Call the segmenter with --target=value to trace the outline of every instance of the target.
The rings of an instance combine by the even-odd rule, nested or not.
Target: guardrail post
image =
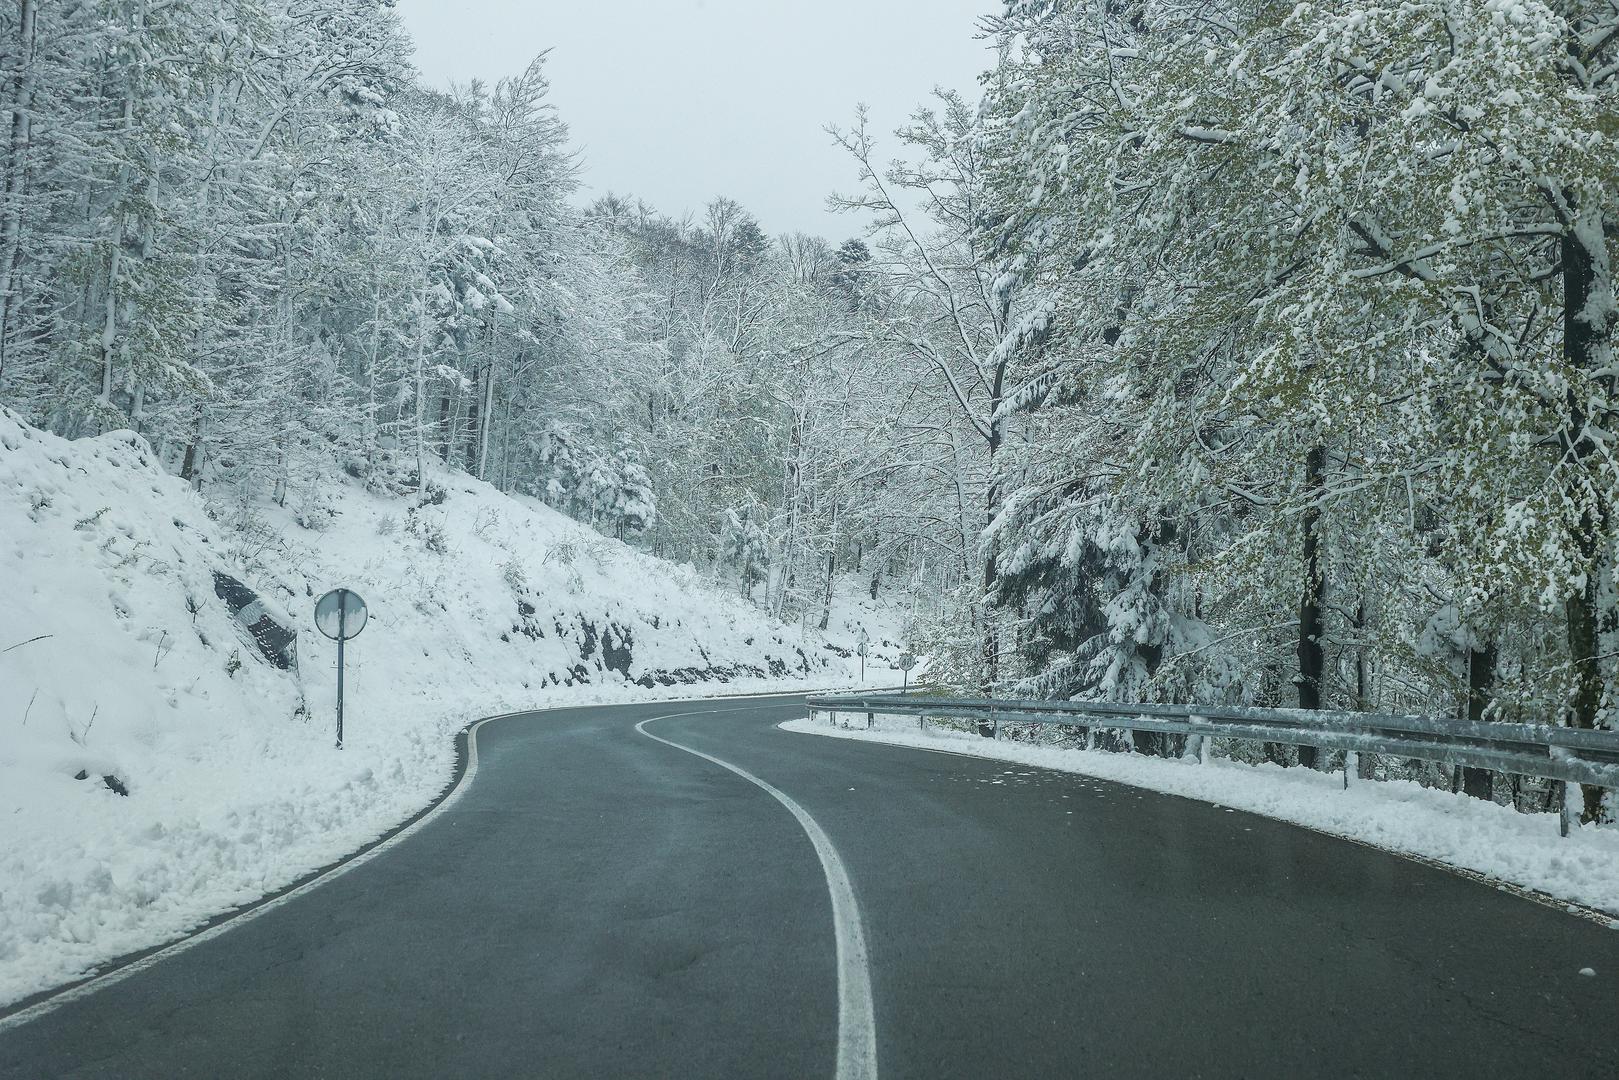
[[[998,740],[999,736],[999,720],[994,710],[993,704],[989,708],[992,730],[992,740]]]
[[[1559,816],[1559,828],[1560,836],[1565,838],[1570,835],[1571,827],[1572,808],[1570,798],[1570,784],[1566,781],[1558,781],[1560,801]]]
[[[869,730],[874,727],[874,713],[868,710],[867,715],[867,729]]]
[[[1346,791],[1350,785],[1351,775],[1352,771],[1358,769],[1358,753],[1348,750],[1345,754],[1343,770],[1343,787]]]
[[[1199,733],[1188,733],[1182,754],[1182,759],[1194,758],[1200,766],[1209,764],[1211,749],[1209,736]],[[1190,725],[1196,726],[1207,723],[1204,718],[1190,714],[1187,718]]]

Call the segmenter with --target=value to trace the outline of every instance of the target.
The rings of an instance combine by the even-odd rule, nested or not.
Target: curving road
[[[774,724],[803,712],[798,698],[607,707],[528,714],[486,723],[477,736],[479,771],[457,798],[396,846],[234,928],[0,1031],[0,1077],[862,1077],[965,1077],[1619,1076],[1619,932],[1426,866],[1290,826],[1188,800],[1006,763],[780,732]]]

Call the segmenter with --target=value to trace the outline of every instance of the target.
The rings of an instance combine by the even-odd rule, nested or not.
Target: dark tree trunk
[[[995,594],[998,582],[998,546],[993,537],[989,543],[984,566],[982,600],[980,605],[983,621],[983,697],[993,697],[999,674],[1000,646],[994,614]],[[986,528],[993,524],[998,512],[999,486],[995,472],[997,452],[1003,439],[1002,423],[997,416],[1000,403],[1005,367],[997,368],[991,392],[987,446],[989,483],[987,487],[985,507]],[[979,733],[985,737],[994,737],[994,728],[992,724],[979,723]]]
[[[828,629],[833,596],[836,566],[836,558],[835,553],[828,555],[827,566],[827,581],[823,614],[817,627],[823,632]]]
[[[1591,421],[1584,401],[1572,387],[1568,392],[1563,451],[1582,467],[1569,469],[1571,502],[1582,510],[1573,544],[1586,571],[1583,587],[1565,599],[1566,636],[1574,685],[1570,708],[1571,727],[1592,729],[1596,728],[1604,689],[1599,657],[1601,608],[1598,593],[1603,560],[1601,537],[1607,526],[1607,509],[1596,494],[1581,483],[1585,462],[1599,451],[1588,429]],[[1563,273],[1564,354],[1571,370],[1593,371],[1612,331],[1612,313],[1593,301],[1599,285],[1597,262],[1577,231],[1571,228],[1560,241]],[[1600,820],[1603,788],[1587,785],[1583,787],[1583,822]],[[1603,230],[1598,211],[1598,222],[1587,222],[1586,234],[1602,242]],[[1600,417],[1601,424],[1612,418]]]
[[[1482,722],[1495,678],[1497,653],[1494,641],[1487,641],[1481,649],[1469,648],[1464,654],[1468,680],[1467,719],[1474,722]],[[1469,767],[1462,767],[1462,791],[1469,796],[1487,800],[1493,797],[1491,770]]]
[[[6,370],[7,345],[13,335],[11,316],[16,277],[20,266],[22,209],[19,204],[29,185],[33,76],[38,3],[34,0],[21,0],[18,17],[16,72],[10,96],[12,117],[9,149],[5,173],[5,213],[0,228],[0,334],[0,378]]]
[[[480,476],[480,448],[482,444],[482,373],[481,366],[474,365],[472,375],[472,385],[468,403],[468,445],[465,459],[467,470],[475,476]]]
[[[827,558],[827,573],[824,596],[823,613],[818,625],[819,630],[826,631],[829,625],[831,607],[833,602],[836,569],[838,508],[838,503],[833,501],[830,530],[831,538],[831,545]]]
[[[1363,712],[1371,712],[1370,689],[1370,677],[1366,639],[1368,620],[1364,601],[1356,607],[1352,625],[1356,635],[1355,694],[1355,710]],[[1355,755],[1357,776],[1362,779],[1374,779],[1376,755],[1363,752]]]
[[[199,405],[195,410],[195,418],[192,437],[188,442],[181,465],[181,478],[192,485],[197,490],[201,490],[201,470],[203,462],[203,452],[202,442],[204,427],[203,409]]]
[[[1133,733],[1133,739],[1139,751],[1155,756],[1168,758],[1175,755],[1177,739],[1183,744],[1185,738],[1158,732],[1144,732],[1138,731]],[[1161,664],[1164,651],[1162,645],[1144,645],[1138,650],[1149,678],[1154,674]]]
[[[1184,747],[1186,737],[1156,732],[1139,732],[1134,735],[1138,746],[1145,752],[1167,758],[1177,756]],[[1174,543],[1178,535],[1178,528],[1172,521],[1159,524],[1156,532],[1144,530],[1137,534],[1137,543],[1142,550],[1151,551],[1160,546]],[[1142,644],[1138,650],[1148,681],[1155,677],[1163,662],[1165,650],[1162,643]],[[1164,594],[1162,574],[1156,571],[1147,585],[1148,593],[1157,598]]]
[[[1367,621],[1365,604],[1363,602],[1356,607],[1351,624],[1356,636],[1355,683],[1355,710],[1365,712],[1370,711],[1366,634]]]
[[[1302,518],[1302,555],[1304,566],[1304,586],[1299,609],[1298,669],[1297,681],[1299,708],[1313,710],[1321,708],[1324,671],[1324,652],[1322,641],[1324,634],[1323,599],[1325,581],[1321,558],[1321,500],[1324,494],[1325,448],[1318,444],[1307,453],[1305,484],[1309,500]],[[1299,764],[1313,769],[1318,763],[1318,747],[1299,746]]]
[[[451,398],[448,392],[441,396],[439,415],[437,426],[439,433],[441,458],[447,465],[451,459],[451,433],[450,429],[451,409]]]

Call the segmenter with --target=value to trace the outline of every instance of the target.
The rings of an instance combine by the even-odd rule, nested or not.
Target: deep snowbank
[[[166,940],[213,915],[264,894],[362,845],[430,800],[452,772],[452,732],[478,716],[523,708],[852,682],[852,665],[827,647],[710,588],[691,570],[648,557],[551,511],[456,474],[440,474],[425,506],[344,487],[301,509],[212,506],[158,467],[146,442],[129,432],[69,442],[27,427],[0,409],[0,877],[0,1004],[64,981],[107,959]],[[281,671],[262,660],[214,592],[216,570],[245,581],[297,631],[301,671]],[[372,619],[348,650],[345,749],[334,750],[335,650],[311,625],[314,598],[338,584],[360,592]]]
[[[920,731],[913,719],[879,718],[876,728],[834,726],[827,721],[794,720],[780,726],[790,731],[955,752],[1084,775],[1202,800],[1295,823],[1385,849],[1412,854],[1609,913],[1619,930],[1619,829],[1585,827],[1567,839],[1560,838],[1555,816],[1521,814],[1509,807],[1430,789],[1409,781],[1354,782],[1345,790],[1340,774],[1270,765],[1248,765],[1217,758],[1205,765],[1145,756],[991,740],[933,725]]]

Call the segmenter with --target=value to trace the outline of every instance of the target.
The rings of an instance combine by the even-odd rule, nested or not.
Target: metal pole
[[[343,745],[344,672],[344,656],[346,632],[346,610],[348,593],[344,591],[339,594],[339,626],[337,662],[337,731],[336,748],[341,749]]]
[[[908,669],[902,671],[902,675],[903,679],[902,684],[902,696],[908,693]]]

